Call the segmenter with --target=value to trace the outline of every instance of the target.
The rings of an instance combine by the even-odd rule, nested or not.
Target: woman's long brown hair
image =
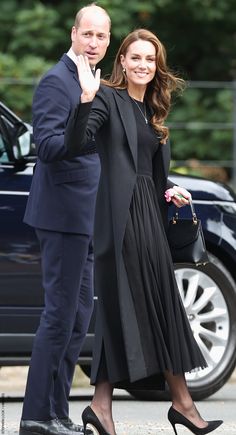
[[[117,53],[110,78],[102,81],[105,85],[119,89],[127,89],[127,84],[126,77],[121,64],[121,55],[125,56],[130,45],[135,41],[142,40],[151,42],[154,46],[156,50],[156,73],[154,78],[147,86],[145,97],[149,105],[153,111],[153,115],[151,119],[151,123],[154,128],[161,136],[161,143],[166,143],[169,134],[168,127],[164,126],[164,123],[170,110],[171,102],[171,94],[173,91],[182,89],[184,85],[184,80],[178,77],[172,72],[168,68],[166,60],[166,51],[163,45],[157,37],[150,31],[146,29],[138,29],[127,35],[127,36],[123,41]]]

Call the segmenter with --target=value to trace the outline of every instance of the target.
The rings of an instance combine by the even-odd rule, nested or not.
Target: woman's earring
[[[122,70],[124,74],[126,71],[126,69],[124,68]]]

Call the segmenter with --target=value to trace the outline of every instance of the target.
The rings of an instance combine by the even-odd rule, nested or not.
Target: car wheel
[[[188,386],[194,400],[200,400],[210,396],[221,388],[229,378],[233,371],[236,365],[236,296],[235,283],[222,263],[215,256],[210,256],[211,262],[205,266],[201,267],[197,267],[187,264],[175,265],[175,273],[178,286],[194,336],[208,364],[207,368],[186,375]],[[170,396],[168,391],[164,392],[154,391],[129,391],[133,396],[139,399],[146,400],[169,400]]]

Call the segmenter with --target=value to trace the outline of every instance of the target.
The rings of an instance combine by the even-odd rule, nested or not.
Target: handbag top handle
[[[193,224],[197,224],[197,217],[193,203],[191,197],[189,200],[189,205],[191,209],[192,218],[193,222]],[[173,223],[175,224],[179,218],[179,214],[178,209],[179,208],[175,207],[175,214],[172,218]]]

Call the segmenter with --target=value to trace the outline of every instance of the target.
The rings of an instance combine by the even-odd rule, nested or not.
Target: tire
[[[235,283],[229,273],[221,262],[215,257],[210,255],[211,262],[205,266],[201,267],[197,267],[187,264],[175,264],[175,272],[178,285],[194,336],[208,364],[206,369],[194,372],[191,374],[186,374],[187,383],[191,394],[194,400],[201,400],[208,397],[220,389],[227,381],[231,375],[236,365],[236,294]],[[131,395],[138,399],[145,400],[170,400],[170,395],[168,391],[163,392],[154,390],[150,391],[129,391]]]

